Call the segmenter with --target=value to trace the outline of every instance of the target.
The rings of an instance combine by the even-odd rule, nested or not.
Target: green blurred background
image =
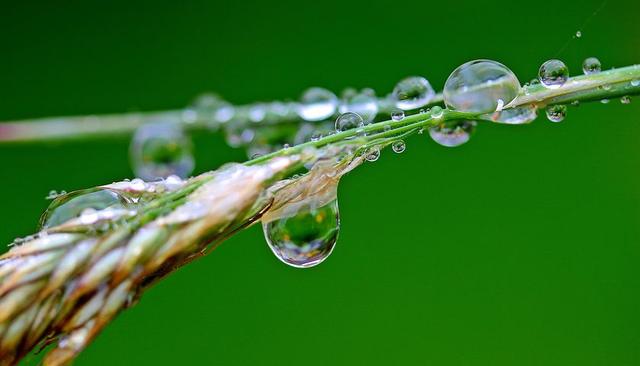
[[[77,365],[207,364],[230,365],[424,364],[446,365],[640,365],[640,124],[640,97],[627,106],[616,101],[571,107],[564,123],[551,124],[543,116],[529,126],[481,125],[471,142],[457,149],[441,148],[424,135],[411,138],[402,156],[385,151],[378,162],[362,166],[343,180],[339,193],[343,229],[335,252],[324,264],[309,270],[290,269],[272,256],[257,226],[236,235],[209,256],[182,269],[146,293],[138,305],[120,315],[78,359]],[[583,27],[583,23],[602,5],[600,0],[517,3],[513,1],[393,2],[327,0],[303,2],[222,2],[126,1],[4,2],[0,15],[0,120],[49,116],[180,108],[201,92],[213,90],[235,103],[298,97],[307,86],[322,86],[338,92],[345,87],[371,87],[385,95],[402,76],[424,74],[438,90],[455,67],[470,59],[491,58],[508,65],[524,82],[535,76],[538,66],[548,58],[561,57],[576,75],[585,56],[597,56],[606,68],[640,62],[639,1],[611,1]],[[32,232],[50,189],[74,190],[130,177],[127,137],[56,144],[0,146],[0,243]],[[244,152],[226,147],[220,134],[195,135],[197,173],[211,170],[229,160],[243,161]],[[583,35],[557,54],[579,29]]]

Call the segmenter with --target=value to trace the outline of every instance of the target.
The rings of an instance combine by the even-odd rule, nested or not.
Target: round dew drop
[[[359,128],[364,126],[364,122],[362,118],[359,114],[352,112],[347,112],[340,115],[336,120],[335,124],[335,128],[337,132],[341,132],[346,131],[352,129]]]
[[[419,76],[411,76],[413,77],[408,77],[398,82],[393,90],[392,95],[396,107],[405,110],[417,109],[428,104],[435,96],[435,91],[427,79]]]
[[[621,100],[620,98],[622,104],[630,104],[631,100],[632,99],[628,96],[623,96],[622,98],[621,96]]]
[[[490,119],[494,122],[499,123],[510,124],[514,125],[525,124],[532,122],[537,118],[537,107],[529,105],[528,106],[524,106],[506,109],[499,112],[495,112],[489,115],[489,119]]]
[[[434,106],[430,111],[432,119],[433,118],[438,119],[442,117],[444,112],[442,108],[438,106]]]
[[[332,116],[336,111],[338,104],[338,99],[336,95],[327,89],[317,87],[313,87],[305,91],[300,100],[300,104],[297,108],[298,115],[303,119],[307,121],[319,121],[324,120]]]
[[[429,136],[437,143],[446,147],[457,147],[469,141],[471,135],[475,129],[476,123],[475,121],[460,120],[462,121],[456,121],[452,123],[439,126],[436,126],[429,128]]]
[[[503,100],[501,104],[506,105],[516,98],[520,90],[520,83],[514,73],[505,66],[497,62],[489,60],[476,60],[464,64],[455,69],[446,81],[443,92],[444,102],[449,108],[465,112],[486,113],[495,111],[499,104],[499,100]]]
[[[128,201],[125,197],[113,191],[106,189],[86,189],[72,192],[59,196],[53,200],[40,219],[39,228],[43,229],[60,225],[70,220],[81,216],[85,212],[93,211],[93,212],[109,208],[124,208]]]
[[[396,153],[403,153],[406,149],[406,145],[404,141],[403,140],[399,140],[392,143],[392,150]]]
[[[563,121],[566,116],[567,109],[567,105],[555,105],[547,107],[546,111],[546,115],[549,121],[556,123],[559,122]]]
[[[381,153],[379,148],[377,147],[370,147],[365,153],[365,159],[370,162],[374,162],[378,160],[380,156]]]
[[[263,229],[265,238],[270,248],[279,260],[293,267],[302,268],[312,267],[324,261],[332,252],[337,241],[340,227],[339,213],[337,200],[334,200],[320,207],[316,207],[312,204],[306,204],[288,215],[269,222],[263,222]]]
[[[182,178],[187,178],[194,169],[194,160],[191,141],[184,133],[181,127],[174,123],[159,122],[142,125],[135,132],[130,148],[130,160],[136,176],[145,180],[154,180],[172,175],[176,175]]]
[[[391,119],[394,121],[400,121],[404,119],[405,115],[404,111],[400,109],[394,109],[391,113]]]
[[[597,73],[601,71],[601,64],[599,60],[597,58],[593,57],[588,57],[590,58],[585,59],[582,65],[583,71],[585,75]]]
[[[554,89],[558,88],[564,84],[568,80],[569,76],[569,70],[567,66],[561,61],[556,59],[552,59],[547,61],[541,65],[538,73],[538,77],[543,86],[547,88]]]

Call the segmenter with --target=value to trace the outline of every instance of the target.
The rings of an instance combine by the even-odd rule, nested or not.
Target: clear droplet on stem
[[[309,121],[319,121],[324,120],[332,116],[336,111],[338,104],[338,99],[336,95],[327,89],[317,87],[313,87],[305,91],[301,98],[297,111],[298,115],[303,119]]]
[[[505,66],[497,62],[489,60],[476,60],[464,64],[455,69],[445,83],[443,94],[445,103],[449,108],[465,112],[486,113],[495,111],[501,99],[504,106],[516,98],[520,90],[520,83],[514,73]]]
[[[392,143],[392,150],[396,153],[403,153],[406,149],[406,145],[404,141],[403,140],[399,140]]]
[[[404,111],[400,109],[393,109],[391,113],[391,119],[394,121],[401,121],[403,118],[404,120],[405,115]]]
[[[375,118],[379,109],[377,98],[369,92],[363,92],[345,98],[339,109],[340,113],[353,112],[361,116],[365,125],[371,123]]]
[[[123,196],[113,190],[96,188],[76,191],[59,196],[53,200],[40,219],[39,228],[43,229],[60,225],[71,219],[79,217],[84,213],[94,212],[110,208],[124,208],[130,201]]]
[[[601,64],[599,60],[597,58],[593,57],[589,57],[584,60],[582,67],[585,75],[597,73],[601,71]]]
[[[439,144],[446,147],[457,147],[469,141],[471,135],[475,129],[476,123],[475,121],[462,120],[458,121],[455,121],[451,123],[429,128],[429,134],[432,139]]]
[[[631,100],[630,96],[622,96],[620,100],[622,104],[630,104]]]
[[[337,132],[341,132],[346,131],[352,129],[359,128],[364,126],[364,122],[362,118],[359,114],[352,112],[348,112],[340,115],[336,120],[335,124],[335,128]]]
[[[324,261],[332,252],[338,238],[340,226],[338,203],[336,199],[320,207],[314,207],[312,203],[306,204],[301,207],[296,207],[296,211],[291,212],[284,216],[269,222],[263,222],[263,229],[266,240],[270,248],[279,260],[293,267],[302,268],[312,267]]]
[[[567,109],[566,105],[557,104],[559,105],[554,105],[547,107],[546,111],[546,115],[549,121],[556,123],[559,122],[563,121],[566,116]]]
[[[370,162],[374,162],[378,160],[380,156],[381,153],[379,147],[375,146],[370,148],[365,152],[365,160],[366,160]]]
[[[392,93],[392,94],[396,107],[405,110],[417,109],[428,104],[435,96],[435,92],[428,80],[423,77],[417,76],[412,76],[401,80],[396,85]]]
[[[186,179],[194,169],[194,161],[191,141],[184,133],[181,127],[174,123],[159,122],[142,125],[135,132],[130,148],[130,157],[134,172],[139,177],[145,180],[155,180],[173,175]]]
[[[538,73],[538,77],[543,86],[550,89],[555,89],[560,87],[568,80],[569,76],[569,70],[567,66],[561,61],[556,59],[552,59],[543,63],[540,68]]]
[[[527,106],[516,107],[503,110],[499,112],[495,112],[489,115],[484,115],[489,117],[493,121],[499,123],[510,124],[514,125],[525,124],[532,122],[537,118],[537,107],[530,105],[525,105]]]

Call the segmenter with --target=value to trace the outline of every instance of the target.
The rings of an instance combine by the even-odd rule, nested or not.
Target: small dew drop
[[[423,77],[417,76],[412,76],[399,81],[396,85],[392,93],[392,96],[395,102],[396,107],[405,110],[409,110],[419,108],[428,104],[435,97],[435,92],[428,80]]]
[[[622,104],[630,104],[631,100],[632,99],[628,96],[622,96],[620,100]]]
[[[403,153],[406,149],[406,145],[404,141],[402,140],[397,141],[393,142],[392,146],[392,150],[396,153]]]
[[[602,104],[607,104],[611,101],[609,99],[605,98],[600,101]]]
[[[337,132],[341,132],[346,131],[352,129],[359,128],[364,126],[364,122],[362,118],[357,113],[353,112],[347,112],[340,115],[336,120],[335,124],[335,128]]]
[[[546,115],[549,121],[556,123],[559,122],[563,121],[566,116],[567,109],[566,105],[562,105],[558,104],[560,105],[554,105],[547,107],[546,111]]]
[[[400,121],[404,119],[405,115],[404,111],[400,109],[393,109],[391,113],[391,119],[394,121]]]
[[[590,58],[585,59],[582,65],[583,71],[585,75],[597,73],[601,71],[601,64],[599,60],[597,58],[593,57],[588,57]]]
[[[380,156],[381,153],[379,148],[374,146],[374,147],[369,148],[365,153],[365,159],[370,162],[374,162],[378,160]]]
[[[298,115],[303,119],[309,121],[319,121],[324,120],[332,116],[336,111],[338,104],[338,99],[336,95],[327,89],[316,87],[311,87],[302,96],[297,111]]]
[[[429,128],[429,136],[437,143],[446,147],[457,147],[469,141],[471,135],[475,129],[476,123],[475,121],[460,120],[449,124],[445,124]]]
[[[443,110],[442,108],[438,106],[435,106],[430,110],[432,118],[436,119],[440,119],[443,115]]]
[[[582,37],[582,33],[579,29],[575,34],[576,39],[577,38],[581,38]]]
[[[636,87],[636,86],[640,86],[640,79],[635,79],[630,82],[630,85]]]
[[[567,66],[561,61],[556,59],[552,59],[547,61],[541,65],[538,74],[539,81],[547,88],[551,89],[555,89],[560,87],[568,80],[569,76],[569,70]]]
[[[338,203],[336,199],[318,208],[311,203],[298,207],[287,215],[269,222],[263,222],[263,232],[269,247],[278,259],[288,265],[298,268],[308,268],[317,265],[326,259],[332,252],[338,239],[340,224]]]

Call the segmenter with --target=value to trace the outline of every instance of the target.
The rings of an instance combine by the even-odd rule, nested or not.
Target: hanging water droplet
[[[529,123],[534,121],[537,117],[537,111],[536,107],[531,105],[525,106],[506,109],[499,112],[495,112],[489,116],[490,115],[484,115],[493,121],[499,123],[509,124],[516,125]]]
[[[377,99],[374,95],[363,93],[356,94],[344,99],[343,103],[339,106],[339,113],[354,112],[361,116],[365,125],[371,123],[375,118],[378,112],[379,108]]]
[[[316,87],[309,88],[302,96],[300,104],[297,109],[298,115],[303,119],[309,121],[319,121],[324,120],[330,117],[335,113],[338,103],[338,99],[336,95],[327,89]]]
[[[630,82],[630,85],[635,87],[636,86],[640,86],[640,79],[635,79]]]
[[[392,93],[392,96],[395,102],[396,107],[405,110],[409,110],[419,108],[428,104],[435,97],[435,92],[428,80],[419,76],[412,76],[401,80],[396,85]]]
[[[124,208],[129,202],[125,197],[112,190],[106,189],[98,189],[97,188],[71,192],[58,197],[54,199],[46,210],[42,215],[39,222],[39,228],[42,229],[60,225],[71,219],[79,217],[85,212],[89,213],[110,208]]]
[[[379,148],[375,146],[370,148],[365,152],[365,159],[370,162],[374,162],[378,160],[380,156],[381,153]]]
[[[620,100],[622,104],[630,104],[631,100],[632,99],[628,96],[622,96]]]
[[[607,104],[611,101],[609,99],[605,98],[603,99],[602,99],[599,101],[603,104]]]
[[[190,140],[183,132],[178,124],[161,122],[142,125],[136,130],[130,148],[130,160],[136,175],[146,180],[154,180],[172,175],[177,175],[183,178],[187,178],[194,168],[194,159],[192,153],[192,145]]]
[[[400,109],[393,109],[391,112],[391,119],[394,121],[400,121],[404,119],[405,115],[404,111]]]
[[[335,124],[335,128],[337,132],[341,132],[346,131],[352,129],[359,128],[364,126],[364,122],[362,118],[357,113],[351,112],[346,112],[348,113],[341,114],[336,120]]]
[[[543,63],[540,68],[538,73],[538,77],[541,83],[547,88],[553,89],[558,88],[564,84],[568,80],[569,74],[569,70],[567,66],[561,61],[556,59],[552,59]]]
[[[404,141],[402,140],[397,141],[393,142],[392,146],[392,150],[396,153],[401,153],[405,151],[406,149],[406,145]]]
[[[340,223],[337,199],[317,208],[311,203],[306,203],[301,207],[296,206],[295,210],[284,216],[269,222],[263,222],[263,229],[266,240],[270,248],[279,260],[293,267],[302,268],[312,267],[324,261],[331,253],[335,246],[339,233]]]
[[[554,105],[547,107],[546,111],[546,115],[549,121],[554,122],[559,122],[563,121],[566,115],[567,109],[566,105],[562,105],[558,104],[560,105]]]
[[[476,125],[476,121],[461,120],[446,124],[429,128],[430,137],[439,144],[446,147],[457,147],[469,141],[470,137],[474,130]]]
[[[505,105],[516,98],[520,90],[520,84],[514,73],[505,66],[497,62],[489,60],[476,60],[464,64],[455,69],[446,81],[443,93],[445,103],[449,108],[466,112],[486,113],[495,111],[500,98]]]
[[[438,106],[434,106],[430,111],[431,113],[431,117],[435,119],[438,119],[442,117],[444,112],[442,108]]]
[[[589,57],[584,60],[582,67],[585,75],[597,73],[601,71],[601,64],[599,60],[597,58],[593,57]]]
[[[581,38],[582,36],[582,32],[579,30],[578,30],[575,35],[576,38]]]

